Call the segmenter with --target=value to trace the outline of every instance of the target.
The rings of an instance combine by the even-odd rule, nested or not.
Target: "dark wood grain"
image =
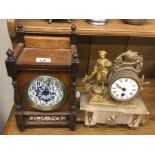
[[[17,71],[16,60],[18,57],[17,53],[18,54],[20,52],[14,51],[16,52],[16,57],[14,57],[14,52],[10,49],[8,49],[6,53],[8,57],[7,58],[5,62],[8,74],[8,77],[9,75],[12,79],[12,83],[14,91],[14,99],[16,110],[16,120],[18,128],[22,131],[24,129],[23,118],[22,113],[22,109],[21,100],[19,92],[19,88],[17,80]],[[16,50],[18,49],[17,47]],[[20,47],[19,50],[20,51]]]
[[[79,69],[79,61],[77,48],[76,43],[77,45],[77,40],[76,25],[74,24],[72,24],[71,31],[71,43],[70,41],[71,47],[71,52],[72,56],[71,61],[71,95],[72,93],[71,98],[71,104],[70,111],[71,113],[70,118],[70,122],[69,126],[72,131],[75,130],[76,124],[76,112],[77,108],[76,91],[76,80]]]
[[[24,41],[24,32],[25,34],[23,26],[20,22],[18,24],[17,22],[16,29],[16,34],[17,42],[20,43],[24,43],[25,39]]]
[[[79,63],[80,61],[79,66],[79,72],[78,77],[84,77],[85,74],[87,74],[88,70],[89,58],[90,60],[89,55],[90,57],[90,52],[91,42],[92,44],[91,39],[91,37],[89,36],[78,36],[77,51],[78,49],[79,59]]]

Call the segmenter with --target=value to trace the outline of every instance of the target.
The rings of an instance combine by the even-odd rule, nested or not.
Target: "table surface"
[[[77,19],[72,21],[77,25],[77,34],[80,35],[84,35],[110,36],[128,36],[147,37],[155,37],[155,20],[147,20],[147,22],[143,25],[138,26],[136,25],[132,25],[126,24],[121,20],[115,19],[108,20],[107,24],[100,26],[92,25],[86,22],[86,20],[79,20]],[[51,33],[60,34],[69,34],[71,30],[71,24],[68,23],[64,21],[65,22],[53,22],[52,24],[48,24],[48,20],[38,19],[34,20],[30,19],[24,19],[26,20],[21,20],[19,21],[23,24],[24,30],[27,33],[36,33],[53,34]]]
[[[75,131],[71,131],[67,128],[27,128],[22,132],[19,131],[16,126],[15,115],[15,110],[14,106],[11,112],[5,128],[3,134],[8,135],[108,135],[127,135],[125,134],[134,135],[143,134],[141,135],[155,134],[155,79],[150,79],[145,81],[151,81],[151,84],[147,85],[144,87],[144,91],[142,93],[142,97],[150,113],[146,120],[146,123],[138,128],[133,130],[126,127],[100,127],[92,128],[85,127],[83,123],[77,123],[77,126]]]

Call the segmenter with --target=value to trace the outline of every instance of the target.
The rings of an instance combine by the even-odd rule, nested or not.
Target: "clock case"
[[[24,32],[24,28],[21,23],[16,26],[16,35],[18,43],[13,52],[10,48],[6,53],[7,57],[6,62],[5,60],[8,76],[12,77],[12,83],[14,90],[14,99],[16,111],[16,119],[17,127],[22,131],[27,127],[36,126],[43,127],[47,126],[56,127],[67,127],[71,129],[71,130],[75,130],[76,122],[76,78],[78,71],[79,63],[76,44],[77,40],[76,27],[73,23],[71,27],[71,32],[68,34],[53,34],[49,35],[43,34],[27,34]],[[27,101],[24,96],[24,88],[29,80],[33,79],[35,76],[45,75],[52,76],[59,79],[66,85],[67,89],[67,98],[65,102],[62,106],[55,110],[46,112],[38,110],[32,107]],[[52,63],[36,63],[34,58],[43,56],[48,57],[50,54],[52,58]]]

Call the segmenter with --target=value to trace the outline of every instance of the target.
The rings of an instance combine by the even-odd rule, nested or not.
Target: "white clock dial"
[[[112,97],[117,100],[122,101],[127,101],[132,99],[136,96],[139,89],[139,85],[138,84],[134,79],[130,78],[119,78],[119,79],[113,82],[113,84],[112,84],[110,89]]]
[[[46,109],[45,110],[49,109],[48,110],[54,109],[52,108],[55,107],[64,100],[65,96],[65,87],[63,83],[57,79],[53,77],[45,76],[39,76],[32,80],[28,85],[26,89],[26,96],[30,102],[30,104],[38,109],[42,110]]]

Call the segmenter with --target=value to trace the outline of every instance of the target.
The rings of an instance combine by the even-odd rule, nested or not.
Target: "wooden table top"
[[[128,36],[147,37],[155,37],[155,20],[149,20],[143,25],[138,26],[136,25],[132,25],[126,24],[121,20],[108,20],[107,24],[100,26],[92,25],[86,22],[86,20],[79,20],[77,19],[72,21],[77,25],[77,34],[80,35],[84,35],[110,36]],[[48,24],[48,20],[38,19],[35,20],[29,19],[19,21],[23,24],[24,30],[27,33],[39,33],[50,34],[54,33],[59,34],[66,34],[70,33],[71,29],[71,24],[68,23],[64,21],[63,23],[57,22],[53,22],[52,24]]]
[[[155,134],[155,81],[154,79],[150,79],[148,80],[152,83],[144,87],[144,91],[142,93],[142,97],[150,113],[150,114],[147,119],[145,124],[136,129],[133,130],[125,127],[110,127],[94,128],[90,128],[83,126],[85,125],[81,123],[77,123],[76,131],[71,131],[67,128],[27,128],[22,132],[19,131],[16,126],[15,115],[15,110],[14,106],[11,112],[5,128],[3,134],[8,135],[127,135],[140,135],[138,134],[146,135]]]

